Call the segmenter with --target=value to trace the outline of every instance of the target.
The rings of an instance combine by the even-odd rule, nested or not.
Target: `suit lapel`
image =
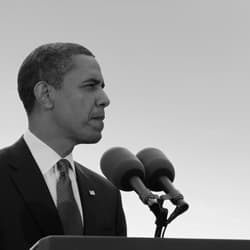
[[[44,235],[57,234],[63,234],[61,223],[55,206],[46,184],[42,175],[24,140],[22,137],[18,142],[11,147],[10,156],[10,165],[12,166],[10,174],[17,188],[22,196],[25,202],[27,207],[40,228]]]
[[[96,215],[100,212],[100,207],[98,207],[96,193],[95,192],[95,188],[90,178],[85,172],[83,167],[82,167],[77,163],[75,163],[77,179],[78,186],[83,210],[84,224],[84,234],[89,235],[95,235],[96,233],[97,228],[98,228]]]

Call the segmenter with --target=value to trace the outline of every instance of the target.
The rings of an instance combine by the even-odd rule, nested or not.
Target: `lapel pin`
[[[96,195],[94,194],[96,194],[94,190],[89,190],[89,195],[94,196]]]

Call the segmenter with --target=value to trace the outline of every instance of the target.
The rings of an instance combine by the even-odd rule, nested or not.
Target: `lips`
[[[91,115],[91,119],[104,120],[105,119],[105,115],[103,113],[101,114],[96,114],[92,116]]]
[[[92,117],[91,119],[95,120],[99,120],[102,121],[106,118],[103,116],[99,116],[101,117]]]
[[[98,113],[96,113],[92,115],[91,116],[90,120],[90,124],[99,131],[100,131],[104,128],[104,124],[103,120],[105,119],[105,114],[102,112]]]
[[[104,125],[103,118],[92,118],[89,122],[90,125],[94,128],[99,131],[102,131],[104,127]]]

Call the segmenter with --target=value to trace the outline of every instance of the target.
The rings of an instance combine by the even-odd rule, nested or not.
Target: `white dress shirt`
[[[69,169],[69,176],[71,180],[74,197],[78,206],[81,216],[83,223],[83,215],[81,203],[76,177],[75,167],[73,159],[72,153],[63,158],[59,155],[51,148],[37,137],[29,130],[24,134],[24,139],[28,146],[30,151],[38,166],[43,176],[46,183],[55,205],[57,208],[57,198],[56,185],[59,178],[59,172],[55,164],[61,159],[66,159],[70,162],[72,169]]]

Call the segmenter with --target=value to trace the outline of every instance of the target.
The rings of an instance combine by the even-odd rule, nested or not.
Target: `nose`
[[[103,108],[107,107],[110,103],[110,100],[106,93],[102,88],[100,91],[100,93],[98,97],[96,102],[97,106],[102,106]]]

